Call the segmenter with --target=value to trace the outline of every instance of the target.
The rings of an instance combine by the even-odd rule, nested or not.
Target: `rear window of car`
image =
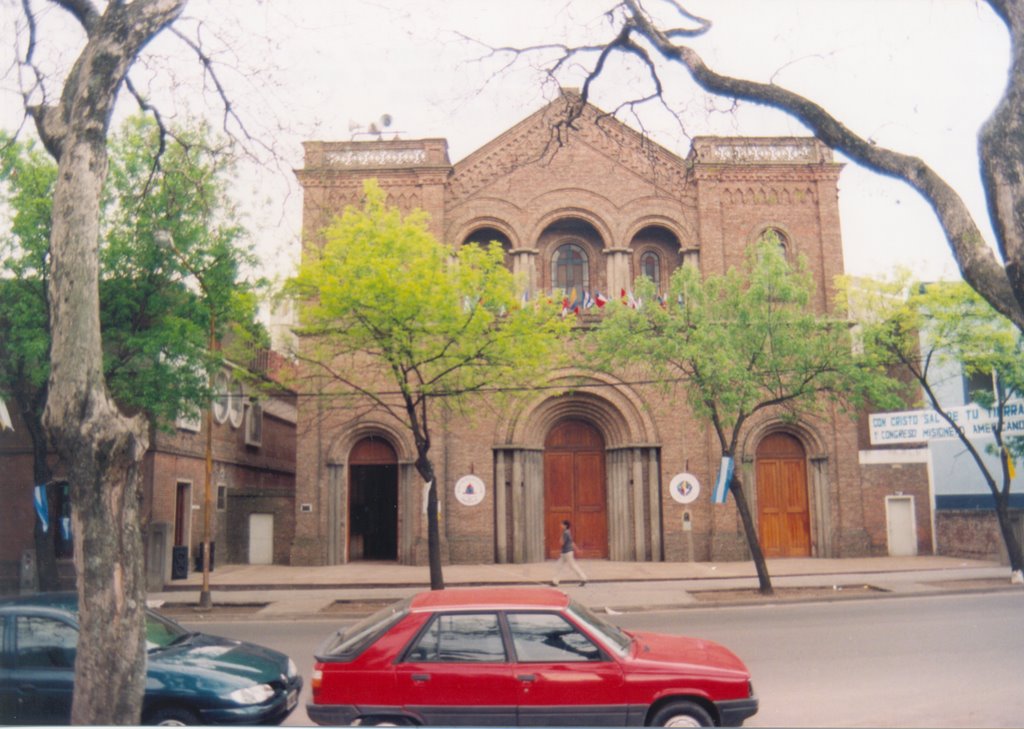
[[[420,634],[406,655],[404,660],[411,662],[432,662],[465,663],[474,662],[503,663],[507,660],[499,619],[497,613],[453,613],[436,615],[426,628]]]
[[[19,668],[74,669],[78,632],[72,625],[48,616],[17,616],[16,624],[17,664]]]
[[[327,639],[316,651],[316,659],[321,660],[340,661],[351,660],[359,655],[382,635],[409,613],[411,598],[407,598],[384,608],[352,625],[338,631]]]

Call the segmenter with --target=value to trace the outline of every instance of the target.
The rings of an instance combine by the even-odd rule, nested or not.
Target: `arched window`
[[[587,254],[583,248],[575,244],[564,244],[555,251],[551,264],[551,279],[553,288],[569,291],[575,288],[581,291],[589,290],[589,270]]]
[[[641,274],[651,280],[660,291],[661,275],[660,257],[654,251],[647,251],[641,256],[640,263]]]
[[[769,227],[764,230],[758,238],[758,244],[768,242],[777,244],[785,256],[789,251],[789,242],[787,236],[780,230],[773,227]]]

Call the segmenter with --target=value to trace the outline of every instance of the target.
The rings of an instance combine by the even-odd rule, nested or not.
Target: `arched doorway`
[[[547,558],[557,557],[560,551],[561,522],[567,518],[572,524],[577,558],[608,558],[607,500],[606,489],[604,440],[596,428],[583,420],[562,420],[551,429],[545,440],[544,463],[545,549]]]
[[[766,557],[798,557],[811,555],[810,524],[805,450],[798,439],[786,433],[773,433],[762,440],[757,448],[756,466],[758,526],[762,550]]]
[[[389,443],[379,438],[369,437],[361,440],[353,447],[349,457],[348,544],[349,560],[397,560],[398,546],[398,470],[396,453]]]

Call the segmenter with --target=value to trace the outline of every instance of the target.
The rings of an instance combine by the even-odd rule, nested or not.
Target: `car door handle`
[[[425,682],[430,680],[431,676],[430,674],[424,674],[412,674],[411,679],[415,682]]]
[[[34,693],[37,691],[37,687],[32,684],[20,684],[17,690],[21,693]]]
[[[523,682],[536,682],[536,675],[532,674],[517,674],[517,679]]]

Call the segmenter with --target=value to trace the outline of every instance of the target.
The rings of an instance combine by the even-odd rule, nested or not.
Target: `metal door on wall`
[[[764,438],[758,446],[756,468],[757,504],[759,536],[765,557],[794,557],[811,555],[810,525],[806,471],[806,459],[803,447],[795,437],[782,433],[775,433]]]
[[[918,552],[916,522],[914,511],[914,500],[911,495],[886,496],[887,539],[888,545],[888,555],[893,556],[916,556]]]
[[[249,537],[248,564],[266,565],[273,564],[274,518],[273,513],[250,513],[249,518]]]
[[[550,431],[545,442],[544,466],[545,516],[545,552],[548,558],[558,557],[561,545],[562,520],[571,521],[577,557],[588,558],[608,558],[607,501],[605,475],[605,455],[603,438],[595,428],[584,421],[567,420],[559,423]]]

